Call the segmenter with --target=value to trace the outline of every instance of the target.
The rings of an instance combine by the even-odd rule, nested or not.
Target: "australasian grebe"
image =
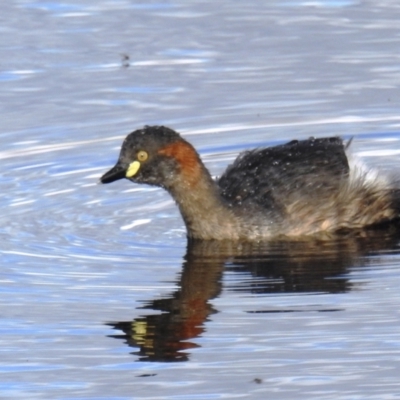
[[[187,229],[187,237],[196,239],[237,240],[262,240],[282,235],[287,236],[312,235],[321,232],[333,232],[364,227],[398,219],[400,212],[399,191],[386,180],[371,176],[364,168],[349,166],[343,142],[339,137],[294,141],[274,147],[251,150],[241,153],[220,178],[214,181],[193,146],[173,130],[162,126],[147,126],[128,135],[123,143],[118,162],[113,168],[101,177],[101,183],[109,183],[124,177],[134,182],[163,187],[170,193],[178,205]]]

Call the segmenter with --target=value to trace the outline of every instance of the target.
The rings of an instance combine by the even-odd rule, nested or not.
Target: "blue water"
[[[362,238],[344,238],[330,243],[306,242],[265,244],[254,248],[187,247],[183,223],[174,203],[161,189],[133,185],[125,180],[109,185],[97,185],[99,177],[115,163],[123,136],[144,124],[163,124],[175,128],[197,147],[212,175],[218,175],[243,149],[277,144],[295,138],[335,135],[353,139],[353,153],[384,173],[396,173],[400,151],[399,83],[399,9],[394,2],[324,1],[247,2],[242,4],[202,2],[135,3],[124,1],[49,2],[14,0],[2,4],[0,36],[1,171],[0,278],[0,398],[34,399],[217,399],[221,398],[282,399],[400,399],[400,345],[399,314],[400,258],[398,234],[386,231]]]

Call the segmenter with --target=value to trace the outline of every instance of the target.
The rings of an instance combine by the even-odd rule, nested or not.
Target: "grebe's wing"
[[[289,142],[289,143],[273,147],[244,152],[240,154],[233,164],[229,166],[223,175],[219,178],[218,183],[223,198],[233,205],[253,204],[259,207],[278,210],[300,199],[304,202],[317,196],[322,197],[328,196],[339,187],[341,181],[349,176],[349,166],[342,139],[337,137],[319,139],[311,138],[307,140]]]

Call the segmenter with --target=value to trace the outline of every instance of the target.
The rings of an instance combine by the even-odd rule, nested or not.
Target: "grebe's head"
[[[129,134],[123,142],[118,161],[114,167],[100,178],[101,183],[110,183],[120,179],[125,178],[138,183],[144,183],[168,188],[173,185],[177,178],[182,178],[191,181],[195,178],[196,172],[200,164],[200,160],[194,148],[172,129],[162,126],[147,126]]]

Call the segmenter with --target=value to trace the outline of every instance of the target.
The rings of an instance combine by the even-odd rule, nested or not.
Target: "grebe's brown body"
[[[281,236],[292,236],[312,235],[322,232],[332,233],[343,230],[357,229],[398,219],[400,212],[400,192],[386,180],[373,176],[360,166],[350,166],[346,153],[346,148],[340,138],[311,139],[293,142],[269,148],[257,149],[242,153],[218,180],[213,180],[193,146],[171,129],[161,126],[152,126],[137,130],[127,136],[123,144],[117,165],[101,177],[101,183],[109,183],[124,177],[136,183],[144,183],[162,187],[170,193],[178,205],[187,228],[188,238],[209,240],[261,240]]]

